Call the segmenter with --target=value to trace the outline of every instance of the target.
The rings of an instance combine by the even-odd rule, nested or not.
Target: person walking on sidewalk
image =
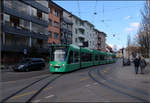
[[[138,74],[138,70],[140,61],[140,57],[139,59],[137,55],[133,62],[134,63],[135,73]]]
[[[141,74],[144,74],[144,70],[146,66],[146,60],[145,62],[144,57],[141,57],[140,64]]]

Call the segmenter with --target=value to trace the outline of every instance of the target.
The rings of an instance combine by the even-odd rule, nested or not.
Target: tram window
[[[81,53],[81,58],[82,62],[85,62],[86,60],[86,53]]]
[[[107,55],[105,57],[104,55],[104,60],[105,60],[109,59]]]
[[[90,61],[90,57],[89,54],[86,54],[86,60],[87,62]]]
[[[88,61],[92,61],[92,54],[88,54]]]
[[[104,55],[100,55],[100,60],[104,60]]]
[[[81,53],[81,61],[84,62],[84,53]]]
[[[97,62],[98,59],[98,55],[95,55],[95,59]]]
[[[68,63],[69,64],[73,63],[73,51],[70,51]]]
[[[80,59],[79,55],[79,52],[74,52],[74,61],[75,63],[79,62],[79,57]]]

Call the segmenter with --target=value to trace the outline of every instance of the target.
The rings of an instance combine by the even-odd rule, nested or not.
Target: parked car
[[[126,58],[123,58],[123,66],[128,65],[132,64],[130,63],[130,59]]]
[[[27,72],[31,70],[39,70],[44,68],[45,67],[45,63],[44,59],[40,58],[27,58],[23,60],[12,68],[14,69],[12,70],[17,71],[26,71]]]

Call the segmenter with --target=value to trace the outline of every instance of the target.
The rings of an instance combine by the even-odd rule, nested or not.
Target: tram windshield
[[[65,61],[65,51],[63,50],[55,50],[54,53],[54,61]]]
[[[51,55],[51,61],[57,61],[61,62],[65,61],[67,54],[67,47],[53,47],[50,55]]]

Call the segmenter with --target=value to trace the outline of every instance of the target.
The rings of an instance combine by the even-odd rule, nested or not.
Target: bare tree
[[[142,21],[138,32],[138,39],[137,39],[140,46],[141,50],[140,50],[142,55],[145,57],[150,57],[150,53],[149,55],[150,49],[150,11],[149,4],[147,3],[150,3],[146,1],[144,7],[144,8],[141,12],[142,17]]]
[[[130,58],[130,49],[129,48],[131,44],[131,38],[129,34],[127,37],[127,50],[128,58]]]

